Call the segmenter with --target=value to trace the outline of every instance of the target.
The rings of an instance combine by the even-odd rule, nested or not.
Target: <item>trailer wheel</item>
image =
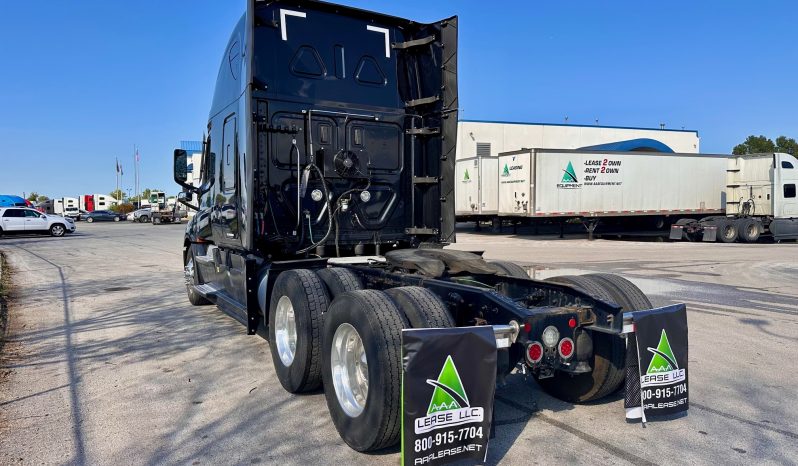
[[[317,389],[321,382],[321,342],[322,316],[329,304],[329,299],[323,283],[313,271],[305,269],[285,270],[277,276],[271,296],[269,311],[269,344],[276,374],[282,386],[292,394]]]
[[[718,229],[718,241],[725,243],[734,243],[738,238],[739,234],[738,229],[736,223],[730,220],[726,219],[720,219],[715,221]]]
[[[488,263],[499,269],[502,273],[502,274],[510,277],[530,279],[529,274],[520,266],[512,262],[508,261],[495,260],[497,261],[488,261]]]
[[[762,229],[759,221],[751,218],[744,218],[746,219],[741,219],[737,222],[737,226],[740,238],[743,242],[750,243],[756,243],[759,239]]]
[[[364,288],[362,281],[355,273],[348,269],[337,267],[332,267],[319,270],[316,273],[326,286],[332,299],[345,292],[360,290]]]
[[[455,322],[448,310],[440,298],[429,290],[422,287],[414,286],[406,286],[389,289],[385,291],[397,305],[407,318],[412,328],[448,328],[455,327]]]
[[[538,380],[539,385],[548,393],[559,399],[570,402],[585,402],[595,400],[611,394],[622,385],[625,375],[625,343],[623,339],[612,335],[599,332],[586,331],[591,337],[593,345],[593,358],[589,361],[593,370],[589,373],[575,375],[555,370],[553,377]],[[616,302],[606,284],[593,277],[584,276],[562,276],[545,279],[549,281],[570,285],[600,299],[610,302]]]
[[[342,439],[352,448],[358,451],[370,451],[392,446],[398,442],[401,429],[401,330],[408,327],[407,321],[391,299],[384,292],[373,290],[362,290],[344,293],[334,299],[324,319],[323,344],[323,383],[327,404],[334,424]]]

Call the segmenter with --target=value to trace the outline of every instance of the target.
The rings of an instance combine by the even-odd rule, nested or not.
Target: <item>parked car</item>
[[[80,208],[76,219],[78,221],[85,220],[87,216],[90,212],[87,211]]]
[[[141,223],[146,223],[150,221],[151,215],[151,209],[149,207],[145,208],[139,209],[132,212],[127,215],[127,221],[137,221]]]
[[[11,207],[0,208],[0,237],[4,234],[27,233],[48,233],[56,237],[60,237],[67,233],[71,233],[75,231],[76,227],[73,219],[59,216],[41,213],[31,208]]]
[[[88,223],[92,223],[96,221],[112,221],[117,222],[126,219],[125,215],[106,210],[96,210],[86,215],[85,218]]]
[[[77,220],[79,219],[81,214],[80,210],[76,207],[65,207],[64,210],[64,217],[74,219],[72,220]]]

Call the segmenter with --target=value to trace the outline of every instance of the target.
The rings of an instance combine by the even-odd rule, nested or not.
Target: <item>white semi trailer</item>
[[[496,193],[496,214],[492,214],[492,205],[478,205],[482,211],[456,210],[461,220],[490,221],[499,222],[507,220],[513,223],[558,222],[579,218],[591,234],[601,222],[622,220],[626,225],[660,228],[672,225],[671,238],[755,242],[764,233],[771,233],[776,240],[798,238],[798,204],[794,198],[798,161],[789,154],[773,154],[741,156],[647,152],[620,152],[540,149],[525,149],[499,155],[494,173],[492,165],[468,160],[458,160],[456,206],[468,205],[468,198],[493,199],[493,189]],[[496,178],[496,184],[481,181],[473,189],[460,173],[466,165],[483,168],[476,176],[481,180]],[[480,186],[492,192],[472,193]]]

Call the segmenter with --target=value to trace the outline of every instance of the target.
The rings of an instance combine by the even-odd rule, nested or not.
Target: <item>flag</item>
[[[119,173],[120,171],[120,166],[117,158],[116,163],[116,172]]]
[[[138,149],[136,149],[135,158],[135,159],[138,163],[140,161],[140,157]]]
[[[123,170],[123,168],[121,164],[119,166],[119,171],[121,176],[123,176],[124,175]]]

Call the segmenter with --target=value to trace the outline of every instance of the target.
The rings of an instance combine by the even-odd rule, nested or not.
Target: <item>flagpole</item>
[[[115,158],[116,164],[116,190],[115,195],[116,193],[118,197],[119,183],[119,166],[118,157]]]

